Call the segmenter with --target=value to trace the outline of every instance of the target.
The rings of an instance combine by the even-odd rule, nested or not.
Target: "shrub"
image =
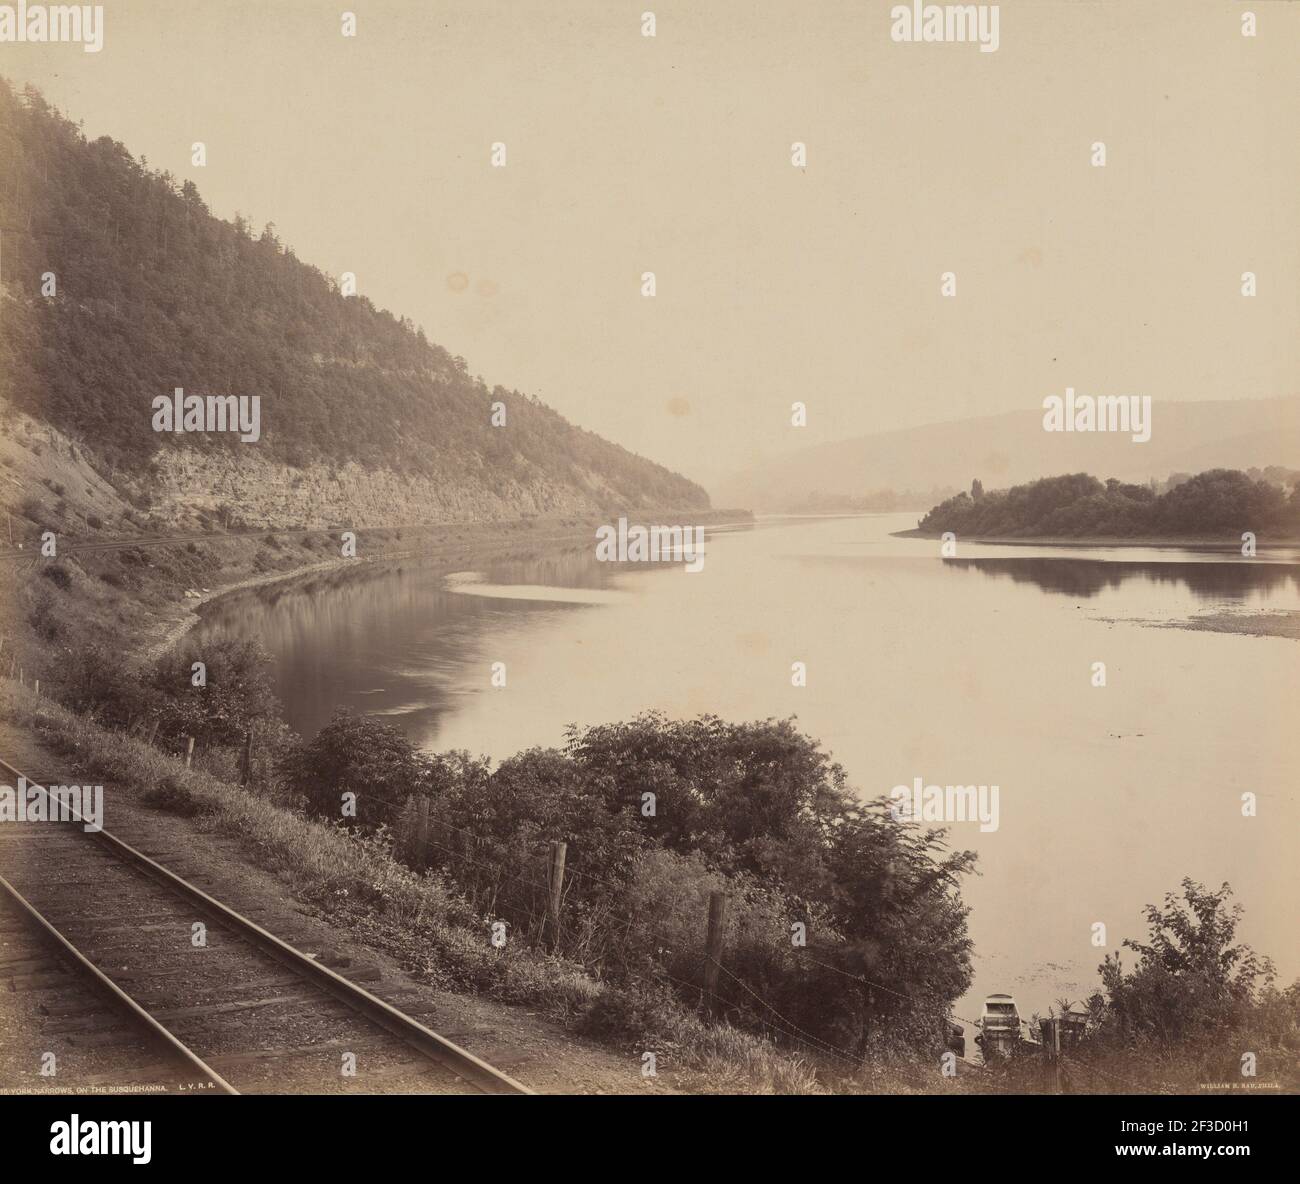
[[[163,735],[176,744],[182,736],[193,736],[204,747],[240,744],[257,721],[279,719],[280,709],[272,688],[269,657],[256,642],[233,639],[211,639],[200,647],[194,642],[163,655],[147,676],[147,689],[156,702]],[[193,665],[203,662],[205,685],[195,687]]]
[[[111,726],[125,728],[157,709],[156,697],[139,680],[123,671],[120,657],[101,644],[89,643],[71,648],[50,679],[57,698],[73,710],[87,714]]]
[[[1125,973],[1118,955],[1109,956],[1099,969],[1108,1001],[1100,1027],[1125,1040],[1136,1038],[1171,1046],[1193,1037],[1205,1041],[1242,1027],[1273,980],[1273,965],[1244,944],[1235,944],[1235,934],[1243,912],[1241,905],[1227,906],[1233,890],[1225,883],[1215,892],[1188,878],[1183,879],[1181,900],[1175,892],[1166,894],[1162,908],[1149,904],[1145,910],[1149,935],[1145,943],[1126,938],[1124,945],[1139,954],[1138,966]]]
[[[669,988],[652,983],[638,983],[625,989],[604,992],[592,1003],[583,1016],[579,1028],[585,1034],[603,1040],[637,1040],[662,1036],[671,1030],[677,1002]]]
[[[61,637],[64,625],[53,597],[47,588],[40,587],[34,589],[33,603],[27,614],[27,621],[39,638],[47,642],[54,642]]]
[[[185,817],[212,815],[218,811],[217,804],[209,798],[195,793],[171,776],[166,776],[159,784],[142,795],[141,801],[151,808]]]
[[[41,575],[61,590],[65,591],[70,588],[72,581],[69,571],[65,567],[49,565],[42,568]]]
[[[420,792],[427,779],[427,765],[398,730],[374,719],[341,708],[310,743],[295,745],[286,752],[279,765],[288,786],[306,800],[310,813],[333,820],[338,818],[341,795],[346,789],[358,793],[358,816],[348,824],[372,830],[383,824],[393,825],[399,817],[409,795]]]

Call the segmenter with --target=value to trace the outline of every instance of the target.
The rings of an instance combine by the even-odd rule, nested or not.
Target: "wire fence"
[[[712,958],[705,949],[684,951],[660,946],[663,954],[697,959],[703,967],[711,963],[740,993],[725,995],[711,989],[702,981],[688,981],[660,966],[654,969],[653,977],[676,988],[689,999],[694,995],[724,1016],[738,1011],[737,997],[749,1002],[752,1017],[790,1044],[821,1058],[830,1059],[851,1073],[871,1067],[865,1054],[847,1049],[824,1036],[809,1031],[780,1010],[776,1004],[719,959]],[[485,835],[457,825],[444,818],[429,819],[429,829],[464,837],[465,847],[455,848],[427,833],[421,845],[442,852],[452,861],[464,861],[498,880],[505,879],[533,890],[533,907],[524,909],[527,931],[540,935],[548,921],[545,908],[535,902],[546,900],[554,888],[549,881],[478,858],[472,851],[478,843],[495,841],[499,836]],[[847,970],[792,944],[786,952],[798,964],[808,964],[899,1000],[924,1013],[933,1010],[933,1002],[908,993],[860,973]],[[1026,1092],[995,1080],[997,1062],[980,1067],[968,1062],[966,1072],[980,1091],[1010,1094]],[[581,880],[615,893],[625,893],[627,885],[583,868],[565,867],[565,885]],[[919,1088],[934,1090],[935,1078],[914,1065],[891,1060],[885,1071],[911,1081]],[[624,935],[646,920],[605,907],[602,920],[622,926]],[[403,819],[413,799],[401,803],[373,791],[365,791],[393,811],[395,819]],[[1113,1075],[1071,1059],[1068,1064],[1119,1082]],[[979,1029],[980,1021],[951,1011],[948,1017]],[[1134,1088],[1133,1082],[1123,1081],[1124,1086]],[[635,976],[644,982],[644,972]]]

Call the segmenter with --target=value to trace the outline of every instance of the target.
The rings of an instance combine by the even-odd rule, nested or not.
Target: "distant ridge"
[[[1152,439],[1140,445],[1119,434],[1045,432],[1042,408],[867,435],[850,440],[807,447],[718,482],[712,492],[722,504],[747,505],[757,510],[779,511],[805,504],[810,494],[857,495],[877,489],[914,489],[932,485],[967,487],[977,476],[987,488],[1001,488],[1043,477],[1082,472],[1134,482],[1165,478],[1175,472],[1195,473],[1212,468],[1300,467],[1300,396],[1257,400],[1223,400],[1177,403],[1153,400]]]

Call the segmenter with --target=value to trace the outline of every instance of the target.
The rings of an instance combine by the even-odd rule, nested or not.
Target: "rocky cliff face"
[[[269,528],[308,527],[368,527],[423,523],[491,521],[537,516],[588,516],[601,510],[596,498],[540,475],[531,482],[492,478],[443,480],[364,467],[352,462],[340,466],[312,464],[298,470],[249,450],[246,454],[173,448],[157,455],[148,487],[152,514],[179,524],[213,520],[214,525],[244,525]]]

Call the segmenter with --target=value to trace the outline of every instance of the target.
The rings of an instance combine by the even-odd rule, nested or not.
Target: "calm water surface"
[[[1108,925],[1108,949],[1142,932],[1141,910],[1189,875],[1212,886],[1229,880],[1247,911],[1243,937],[1273,958],[1286,982],[1300,972],[1292,905],[1298,895],[1296,681],[1300,642],[1163,627],[1199,614],[1300,609],[1300,566],[1166,549],[1063,549],[962,545],[959,560],[940,560],[936,541],[891,538],[916,520],[916,514],[777,522],[708,536],[705,570],[689,575],[679,566],[598,564],[589,552],[491,566],[450,577],[416,561],[387,572],[339,573],[220,600],[209,609],[199,632],[259,636],[277,660],[278,690],[292,726],[311,735],[341,703],[384,718],[428,750],[463,748],[500,759],[532,745],[560,745],[565,724],[615,721],[655,707],[677,717],[710,711],[730,720],[796,715],[869,798],[921,776],[927,784],[998,784],[1000,829],[955,824],[950,842],[980,852],[980,874],[963,885],[976,952],[976,981],[957,1012],[974,1019],[985,993],[1015,993],[1023,1014],[1095,990],[1102,951],[1090,945],[1094,921]],[[1259,818],[1241,818],[1240,794],[1258,794]],[[507,663],[508,689],[490,686],[491,663]],[[807,662],[808,686],[792,688],[789,668]],[[1107,687],[1091,686],[1092,662],[1107,665]]]

